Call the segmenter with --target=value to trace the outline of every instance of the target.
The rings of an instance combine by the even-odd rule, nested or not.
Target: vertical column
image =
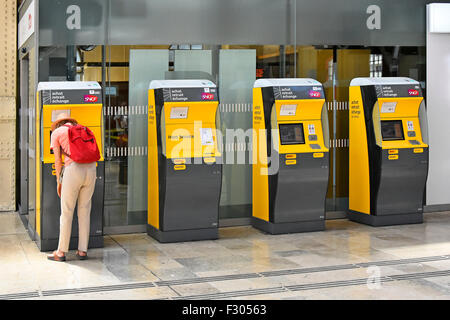
[[[17,43],[17,4],[16,0],[0,0],[0,21],[2,22],[0,30],[0,54],[2,58],[0,62],[0,151],[0,211],[6,211],[15,210],[15,202],[16,138],[16,77],[17,69],[16,65]]]
[[[426,191],[426,206],[433,206],[433,210],[448,210],[450,207],[450,168],[448,164],[450,157],[449,139],[450,135],[450,128],[449,124],[450,114],[450,96],[449,92],[450,82],[450,23],[448,17],[450,13],[450,4],[429,4],[427,8],[426,64],[426,100],[429,134],[429,172]]]

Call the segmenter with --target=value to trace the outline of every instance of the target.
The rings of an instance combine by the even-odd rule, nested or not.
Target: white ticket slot
[[[396,108],[397,102],[384,102],[382,105],[381,109],[381,113],[394,113]]]
[[[280,116],[295,116],[296,114],[297,105],[295,104],[291,105],[281,105],[280,114]]]
[[[186,119],[188,114],[188,107],[173,107],[171,108],[170,119]]]
[[[52,114],[51,119],[52,122],[56,121],[57,117],[61,114],[67,114],[70,118],[71,112],[71,110],[69,109],[67,110],[52,110]]]

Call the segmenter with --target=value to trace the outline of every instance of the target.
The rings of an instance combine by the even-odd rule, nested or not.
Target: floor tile
[[[425,214],[425,224],[381,227],[376,228],[341,219],[326,222],[327,231],[277,235],[270,235],[249,226],[223,228],[219,229],[220,239],[177,243],[160,243],[145,234],[108,235],[104,237],[104,248],[89,250],[89,260],[79,262],[71,251],[65,264],[46,260],[46,253],[40,253],[34,242],[30,240],[17,213],[0,214],[0,294],[55,290],[148,282],[156,285],[159,281],[166,281],[245,274],[250,273],[259,277],[174,285],[151,288],[41,297],[37,299],[165,299],[173,297],[206,294],[215,294],[242,291],[236,299],[450,299],[450,276],[442,276],[395,281],[376,283],[377,276],[386,277],[450,270],[450,259],[435,261],[376,266],[374,262],[442,255],[450,255],[450,212]],[[310,290],[289,291],[285,287],[297,285],[311,285],[338,281],[342,283],[355,279],[363,279],[365,283],[360,285],[333,287]],[[349,265],[349,269],[302,273],[294,273],[297,269],[329,266]],[[287,270],[292,274],[265,276],[260,273]],[[244,295],[247,290],[262,290],[260,294]],[[264,293],[272,288],[283,288],[282,292]],[[368,263],[367,267],[359,267],[358,263]]]

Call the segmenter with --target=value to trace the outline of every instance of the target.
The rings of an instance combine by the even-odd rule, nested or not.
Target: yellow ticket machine
[[[350,140],[349,147],[349,219],[374,226],[419,223],[423,222],[423,209],[424,193],[428,170],[428,136],[425,104],[420,85],[417,81],[407,78],[356,78],[351,81],[350,88],[349,133]]]
[[[148,132],[148,234],[161,242],[174,242],[213,239],[218,239],[218,214],[221,185],[221,154],[218,148],[216,129],[218,121],[218,92],[214,83],[207,80],[162,80],[150,82],[149,91]]]
[[[327,111],[323,87],[320,82],[312,79],[259,79],[254,83],[253,96],[253,152],[252,156],[253,170],[253,209],[252,226],[272,234],[325,230],[325,203],[329,172],[329,140]]]
[[[36,188],[36,210],[31,232],[41,251],[48,251],[55,250],[58,245],[60,216],[61,212],[60,199],[57,194],[56,181],[55,161],[53,152],[50,148],[51,136],[51,125],[60,113],[65,113],[76,119],[79,123],[88,127],[94,132],[102,158],[97,162],[97,179],[92,202],[89,248],[103,247],[103,226],[104,162],[102,152],[102,90],[98,82],[72,82],[40,82],[37,91],[37,103],[38,111],[36,121],[36,174],[35,178]],[[76,249],[78,244],[78,221],[75,209],[69,249]]]

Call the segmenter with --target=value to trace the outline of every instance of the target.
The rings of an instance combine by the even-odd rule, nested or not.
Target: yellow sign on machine
[[[218,213],[221,183],[221,154],[218,147],[217,131],[219,101],[215,84],[207,80],[162,80],[151,82],[149,92],[148,135],[149,154],[148,159],[148,234],[162,242],[172,242],[211,239],[218,238]]]
[[[318,81],[311,79],[260,79],[255,82],[253,92],[253,153],[252,157],[253,169],[253,214],[252,225],[271,234],[321,230],[325,229],[325,200],[328,181],[329,167],[328,162],[329,145],[328,120],[323,87]]]
[[[428,170],[428,137],[426,113],[425,105],[420,85],[417,81],[407,78],[358,78],[351,80],[350,89],[349,135],[350,139],[349,152],[349,218],[356,221],[376,226],[422,222],[423,204],[424,193]]]

